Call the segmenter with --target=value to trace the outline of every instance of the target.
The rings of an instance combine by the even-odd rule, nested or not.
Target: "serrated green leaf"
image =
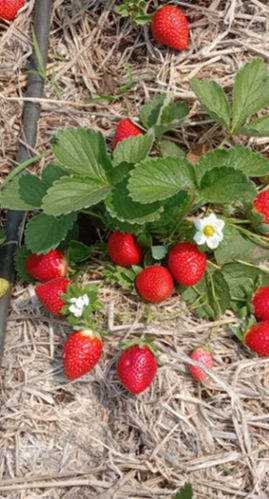
[[[233,108],[232,131],[237,132],[239,128],[243,125],[248,117],[254,114],[263,108],[269,105],[269,93],[268,72],[267,65],[263,59],[256,58],[246,65],[237,73],[233,90]]]
[[[194,78],[190,80],[190,85],[193,90],[197,96],[202,105],[212,119],[227,129],[229,129],[230,123],[230,118],[231,112],[229,103],[226,95],[224,91],[220,85],[213,81],[205,79],[198,80]]]
[[[184,215],[184,209],[189,201],[191,197],[184,191],[180,191],[179,193],[172,197],[166,200],[163,204],[163,212],[162,212],[159,220],[154,222],[150,223],[148,228],[151,233],[156,234],[160,234],[164,237],[168,237],[171,233],[180,220]],[[187,234],[186,228],[184,227],[183,233]],[[192,229],[194,233],[194,226],[192,222],[191,225]],[[178,227],[178,231],[176,233],[178,234],[182,227]],[[186,235],[187,240],[188,236]]]
[[[268,137],[269,135],[269,115],[267,115],[260,118],[257,118],[249,122],[246,126],[241,128],[240,130],[240,134],[243,134],[248,136],[261,137]]]
[[[107,269],[102,272],[105,277],[105,281],[114,284],[119,284],[122,288],[130,291],[135,294],[136,294],[135,284],[135,280],[138,274],[143,270],[142,267],[136,266],[131,267],[133,268],[127,268],[118,266],[110,265]]]
[[[159,123],[155,124],[153,128],[155,137],[159,137],[168,131],[176,129],[180,124],[187,116],[189,112],[189,109],[186,103],[176,102],[171,102],[161,110],[161,114],[160,116]]]
[[[186,157],[186,155],[184,151],[180,148],[173,142],[168,140],[162,140],[160,144],[160,150],[162,157],[175,157],[180,158],[182,159]]]
[[[110,175],[111,184],[114,185],[115,185],[123,180],[129,173],[133,167],[130,163],[122,162],[113,168]]]
[[[143,225],[139,224],[134,224],[126,222],[122,222],[116,218],[111,216],[107,210],[105,210],[104,217],[104,222],[105,226],[113,231],[117,230],[123,233],[125,232],[133,234],[137,234],[141,232],[142,229],[143,231]]]
[[[29,174],[25,174],[19,177],[19,194],[22,200],[27,204],[32,205],[32,209],[36,208],[36,209],[40,208],[41,204],[42,204],[42,200],[46,193],[46,186],[37,176]]]
[[[21,199],[20,192],[19,177],[15,177],[13,180],[8,183],[6,188],[3,191],[0,196],[0,205],[5,208],[9,209],[20,210],[24,211],[25,210],[32,210],[34,206],[30,204]]]
[[[140,120],[145,127],[146,128],[150,128],[159,122],[159,120],[163,106],[169,104],[173,97],[169,94],[162,94],[156,96],[151,100],[146,103],[142,108],[140,112]]]
[[[74,263],[79,263],[86,260],[87,259],[92,255],[93,251],[90,247],[78,241],[71,241],[68,248],[67,253],[67,257],[68,261],[70,261]]]
[[[42,181],[46,186],[48,188],[57,180],[63,176],[67,176],[67,171],[62,168],[59,166],[54,162],[50,163],[43,169],[42,174],[42,178],[41,176]]]
[[[220,168],[224,166],[233,168],[240,171],[246,175],[254,177],[257,176],[262,176],[268,173],[269,169],[269,160],[258,153],[254,152],[249,148],[238,145],[227,150],[223,150],[219,149],[214,151],[209,151],[200,158],[196,166],[195,173],[199,184],[204,174],[214,168]]]
[[[6,237],[5,233],[1,228],[0,230],[0,245],[3,244],[4,240],[5,242]]]
[[[160,260],[162,259],[167,255],[168,251],[167,247],[162,245],[155,245],[151,247],[152,257],[156,260]]]
[[[123,162],[132,164],[141,162],[143,160],[147,157],[151,149],[154,139],[153,135],[148,133],[149,134],[141,135],[142,134],[132,137],[130,137],[119,142],[118,143],[113,153],[113,164],[114,166],[118,165]]]
[[[96,204],[105,199],[112,187],[107,183],[95,180],[91,178],[75,176],[66,176],[68,177],[63,177],[56,181],[49,189],[46,196],[44,197],[42,207],[44,211],[47,215],[52,215],[56,216],[70,213]]]
[[[226,167],[221,167],[219,168],[215,168],[209,171],[202,177],[201,184],[199,191],[199,195],[208,202],[223,203],[237,201],[251,201],[256,198],[257,194],[254,184],[241,172],[232,168]]]
[[[149,158],[141,163],[131,172],[128,187],[132,199],[141,203],[149,203],[169,198],[181,191],[195,188],[194,177],[194,172],[193,165],[186,160],[188,159],[164,158],[159,158],[155,159]]]
[[[193,499],[193,489],[191,484],[190,483],[186,483],[176,494],[175,499]]]
[[[25,240],[27,248],[33,253],[41,254],[42,253],[46,253],[51,249],[57,247],[62,240],[64,240],[68,232],[76,221],[77,215],[75,212],[68,215],[56,218],[52,216],[48,216],[42,213],[30,219],[27,225],[25,233]]]
[[[160,202],[151,203],[144,205],[134,201],[131,198],[127,186],[128,179],[125,179],[115,186],[106,200],[106,206],[111,216],[116,218],[123,222],[142,224],[146,222],[156,220],[160,218],[160,213],[162,210]]]
[[[35,282],[35,279],[27,272],[25,264],[26,259],[32,254],[30,250],[28,250],[26,246],[21,246],[16,251],[14,259],[15,269],[19,277],[25,281],[30,282]]]
[[[255,287],[255,282],[260,276],[261,280],[260,285],[268,286],[269,282],[268,276],[260,269],[251,267],[238,263],[230,263],[224,265],[222,269],[223,276],[230,290],[231,298],[232,296],[233,301],[247,300],[247,298],[253,294]]]
[[[76,174],[85,176],[101,182],[106,183],[107,179],[107,174],[111,169],[111,163],[106,151],[106,146],[104,138],[100,132],[97,132],[91,129],[77,128],[69,128],[64,130],[60,130],[53,139],[51,147],[53,152],[58,160],[67,168]]]

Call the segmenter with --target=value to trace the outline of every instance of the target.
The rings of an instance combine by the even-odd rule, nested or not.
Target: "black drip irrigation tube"
[[[14,256],[19,242],[22,236],[23,229],[24,211],[8,210],[5,228],[6,237],[6,241],[0,248],[0,278],[6,279],[10,284],[8,291],[0,300],[0,366],[2,361],[5,332],[14,276]],[[21,140],[16,157],[17,164],[20,164],[31,158],[33,148],[35,147],[40,113],[40,103],[28,101],[25,102],[21,131],[20,136]],[[35,7],[34,30],[45,67],[47,63],[49,39],[50,21],[53,0],[36,0]],[[41,98],[43,94],[44,84],[44,80],[42,76],[37,74],[29,74],[28,79],[27,89],[25,97],[30,99],[35,98]],[[30,70],[40,70],[34,48],[30,62]]]

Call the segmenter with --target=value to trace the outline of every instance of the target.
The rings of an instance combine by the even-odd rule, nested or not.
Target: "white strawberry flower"
[[[82,316],[83,312],[85,307],[89,305],[90,302],[89,297],[87,294],[85,294],[75,298],[71,298],[69,301],[72,305],[69,306],[69,310],[74,316],[78,318]]]
[[[194,236],[194,241],[199,245],[206,244],[210,249],[214,249],[218,247],[219,243],[223,240],[223,230],[226,223],[221,219],[216,217],[215,213],[211,213],[209,216],[199,219],[198,218],[194,220],[194,224],[197,230]]]

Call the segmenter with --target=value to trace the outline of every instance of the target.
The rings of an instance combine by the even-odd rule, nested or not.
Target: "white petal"
[[[197,218],[194,220],[194,224],[196,228],[196,229],[201,230],[202,230],[203,227],[202,220]]]
[[[222,231],[225,225],[225,222],[221,219],[217,219],[215,225],[216,232],[217,231],[219,232]]]
[[[69,310],[74,316],[78,318],[79,316],[80,318],[82,314],[82,310],[81,309],[76,307],[75,305],[71,305],[69,308]]]
[[[216,249],[220,242],[220,240],[219,236],[215,233],[212,237],[208,238],[207,239],[206,243],[210,249]]]
[[[212,213],[207,217],[205,218],[207,218],[207,222],[205,222],[209,225],[212,225],[214,228],[216,224],[218,219],[217,218],[215,214],[213,213]]]
[[[76,303],[77,302],[77,298],[72,298],[68,301],[71,303]]]
[[[83,298],[83,302],[84,306],[85,306],[89,305],[90,299],[89,301],[89,296],[86,294],[85,294],[81,297]]]
[[[207,238],[206,237],[203,233],[204,232],[199,231],[195,233],[194,238],[193,238],[195,242],[199,245],[201,245],[205,243]]]

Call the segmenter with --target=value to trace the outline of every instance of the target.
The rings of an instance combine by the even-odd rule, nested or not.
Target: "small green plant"
[[[193,286],[177,286],[181,296],[199,316],[217,319],[228,309],[232,309],[242,317],[249,314],[246,303],[260,285],[269,285],[268,269],[259,264],[269,256],[268,223],[253,203],[264,188],[259,179],[269,173],[269,160],[247,147],[229,144],[238,136],[269,136],[269,115],[252,116],[269,104],[269,86],[267,66],[262,59],[256,58],[245,66],[236,74],[231,103],[220,85],[212,81],[192,79],[190,84],[210,118],[225,129],[225,136],[217,148],[204,154],[195,165],[188,160],[184,151],[165,137],[166,132],[180,133],[182,126],[187,126],[188,106],[182,102],[175,102],[170,94],[157,95],[143,106],[140,113],[140,127],[145,133],[120,141],[112,154],[108,153],[103,135],[91,129],[73,128],[58,131],[52,141],[51,148],[56,160],[46,166],[40,177],[29,174],[10,177],[0,197],[0,202],[4,208],[39,211],[28,222],[25,233],[25,243],[29,251],[36,253],[47,252],[72,236],[79,211],[95,218],[98,226],[135,234],[144,251],[144,266],[164,261],[167,253],[176,242],[195,241],[207,257],[206,271],[202,279]],[[135,279],[136,269],[125,271],[107,269],[106,276],[130,289]]]
[[[35,74],[41,76],[44,80],[48,82],[55,92],[58,99],[61,100],[62,96],[62,92],[61,92],[60,88],[56,82],[56,75],[54,69],[51,78],[48,77],[46,69],[40,49],[39,45],[34,29],[32,29],[32,33],[33,43],[35,53],[38,64],[38,70],[29,70],[28,73],[31,74]]]
[[[175,499],[193,499],[193,489],[191,484],[190,483],[186,483],[176,494]]]
[[[148,23],[152,18],[152,16],[146,13],[148,5],[148,2],[141,0],[126,0],[119,6],[115,6],[115,11],[123,17],[130,17],[132,24],[138,25],[142,25]]]

